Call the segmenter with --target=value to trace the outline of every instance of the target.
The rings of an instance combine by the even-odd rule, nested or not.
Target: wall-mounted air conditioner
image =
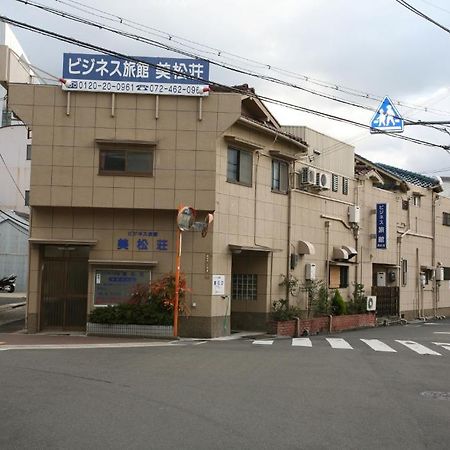
[[[299,186],[309,186],[316,185],[316,177],[317,171],[314,169],[310,167],[303,167],[300,173],[298,178],[299,182]]]
[[[316,183],[318,187],[322,190],[327,190],[331,189],[331,174],[326,173],[322,172],[319,172],[316,177]]]
[[[369,311],[375,311],[376,309],[376,296],[369,296],[367,297],[366,310]]]

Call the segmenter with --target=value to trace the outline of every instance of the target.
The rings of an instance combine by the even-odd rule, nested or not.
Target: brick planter
[[[299,335],[306,334],[312,334],[334,332],[362,328],[375,327],[376,323],[376,315],[373,313],[361,314],[335,316],[329,316],[307,319],[301,319],[299,322]],[[274,321],[268,322],[268,333],[274,335],[295,337],[298,334],[296,329],[297,323],[296,319],[288,321]]]
[[[268,322],[268,333],[270,334],[282,336],[295,336],[296,332],[297,320],[289,320],[287,321],[272,321]]]

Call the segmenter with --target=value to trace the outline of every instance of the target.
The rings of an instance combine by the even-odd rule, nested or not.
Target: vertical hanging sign
[[[384,203],[377,203],[376,206],[376,249],[387,249],[388,239],[388,204]]]

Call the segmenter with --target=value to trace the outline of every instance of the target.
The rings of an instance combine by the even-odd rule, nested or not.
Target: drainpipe
[[[330,222],[327,220],[324,225],[325,227],[325,255],[326,271],[325,275],[326,287],[327,293],[329,289],[329,250],[330,230]]]
[[[435,271],[436,265],[436,195],[435,191],[432,191],[432,266]],[[438,288],[435,274],[433,281],[433,286],[432,297],[434,316],[437,317],[437,290]]]
[[[294,169],[294,162],[289,165],[288,184],[288,208],[287,215],[288,213],[287,220],[287,248],[286,275],[289,280],[290,272],[290,248],[292,228],[291,222],[292,218],[292,199],[291,178],[293,177]],[[286,298],[289,306],[290,300],[290,295],[289,286],[286,286]]]

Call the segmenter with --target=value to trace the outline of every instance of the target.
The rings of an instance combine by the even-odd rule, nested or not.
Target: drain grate
[[[420,393],[420,395],[427,398],[430,398],[438,400],[450,400],[450,392],[429,391],[425,391]]]

